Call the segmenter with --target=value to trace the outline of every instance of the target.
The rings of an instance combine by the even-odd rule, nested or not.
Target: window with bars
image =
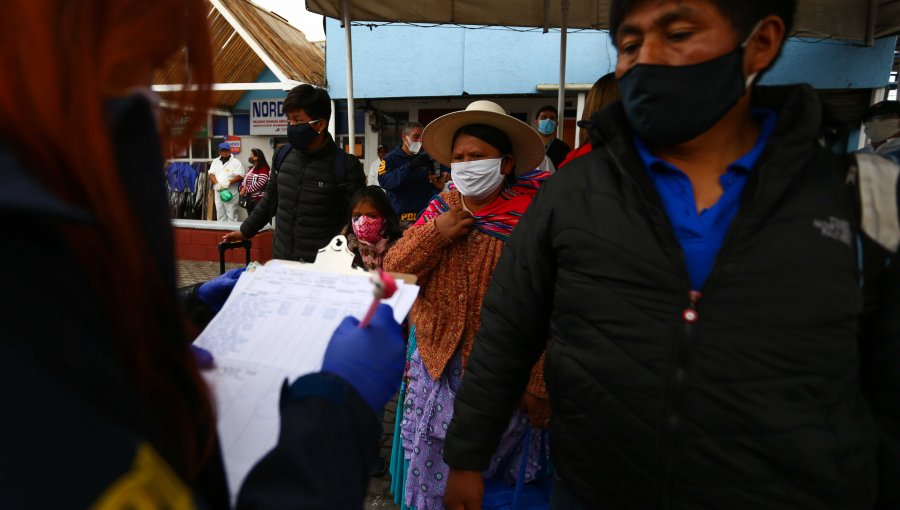
[[[402,130],[405,124],[409,122],[409,111],[398,111],[396,112],[382,112],[380,122],[381,126],[380,135],[380,143],[384,145],[389,150],[402,143]]]

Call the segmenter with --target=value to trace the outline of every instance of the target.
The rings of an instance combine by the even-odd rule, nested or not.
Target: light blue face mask
[[[552,119],[544,119],[539,121],[537,130],[542,134],[545,135],[550,135],[554,133],[557,123]]]

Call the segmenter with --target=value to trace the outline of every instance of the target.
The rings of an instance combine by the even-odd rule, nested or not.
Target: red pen
[[[373,300],[365,316],[358,326],[361,328],[367,327],[369,324],[382,299],[388,299],[393,296],[397,289],[397,285],[395,280],[390,274],[380,269],[372,275],[370,279],[373,284]]]

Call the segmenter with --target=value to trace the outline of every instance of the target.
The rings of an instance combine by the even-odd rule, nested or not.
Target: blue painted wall
[[[887,85],[897,38],[889,37],[877,40],[875,45],[871,48],[835,41],[827,41],[811,42],[807,40],[791,40],[785,47],[782,55],[776,65],[762,80],[761,84],[779,84],[805,82],[813,84],[818,89],[880,88]]]
[[[536,84],[558,84],[559,33],[523,32],[492,28],[470,29],[447,26],[424,28],[400,25],[388,25],[373,28],[354,26],[352,30],[355,97],[363,98],[385,98],[457,96],[465,92],[472,94],[534,94]],[[791,40],[786,47],[782,59],[766,76],[763,83],[772,84],[807,82],[819,88],[873,88],[886,86],[896,39],[884,38],[871,48],[833,41]],[[583,31],[568,34],[567,83],[592,83],[615,65],[615,52],[605,32]],[[326,74],[332,98],[346,98],[345,47],[343,33],[338,21],[327,18]]]
[[[250,108],[250,101],[256,99],[266,99],[275,98],[282,99],[286,97],[287,92],[279,90],[264,90],[260,91],[249,91],[243,95],[234,107],[233,111],[240,112],[249,112]],[[267,68],[260,74],[255,81],[257,83],[262,83],[279,82],[278,78]]]
[[[554,84],[559,82],[559,33],[521,32],[489,28],[474,29],[446,26],[426,28],[397,25],[380,27],[370,30],[365,27],[353,27],[354,83],[356,97],[378,98],[432,96],[457,96],[465,92],[471,94],[534,94],[536,84]],[[568,60],[566,78],[569,83],[591,83],[612,69],[615,53],[609,50],[607,34],[595,31],[568,34]],[[345,46],[342,30],[336,20],[327,19],[326,76],[332,98],[346,98]]]

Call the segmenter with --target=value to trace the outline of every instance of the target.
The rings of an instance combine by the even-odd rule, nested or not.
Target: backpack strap
[[[343,149],[339,147],[337,147],[334,154],[334,168],[337,185],[346,187],[346,165],[347,155]]]
[[[292,149],[291,143],[286,143],[280,147],[276,152],[273,158],[273,166],[271,170],[276,175],[279,171],[281,166],[286,158],[288,154]]]
[[[273,157],[273,164],[270,170],[270,178],[276,177],[279,172],[281,167],[292,148],[291,143],[286,143],[277,149]],[[267,196],[271,204],[271,216],[268,218],[270,222],[275,216],[278,206],[278,198],[277,193],[267,194]]]

